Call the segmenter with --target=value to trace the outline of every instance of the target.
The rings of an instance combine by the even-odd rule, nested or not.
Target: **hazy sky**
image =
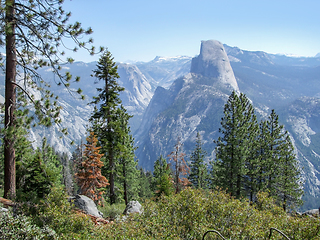
[[[80,21],[85,28],[91,26],[94,31],[93,37],[97,46],[106,46],[113,55],[116,61],[136,60],[141,61],[150,61],[156,56],[174,56],[181,55],[194,56],[199,54],[201,40],[214,39],[231,46],[235,46],[247,50],[259,50],[271,53],[283,53],[307,56],[313,56],[320,52],[320,0],[314,0],[209,0],[100,0],[65,0],[64,8],[72,12],[72,21]],[[88,62],[96,60],[99,57],[90,57],[82,51],[75,56],[77,60]]]

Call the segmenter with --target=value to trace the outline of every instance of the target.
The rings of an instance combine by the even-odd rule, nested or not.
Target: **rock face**
[[[131,130],[133,132],[138,128],[141,121],[143,112],[147,107],[153,95],[152,87],[147,79],[135,65],[122,63],[118,65],[118,73],[120,77],[119,82],[118,80],[119,85],[125,88],[125,91],[120,93],[120,97],[124,106],[130,115],[133,115],[133,117],[130,121]]]
[[[179,138],[184,145],[185,153],[189,153],[194,147],[194,141],[198,132],[200,132],[203,138],[204,147],[210,150],[209,155],[212,154],[212,149],[214,148],[212,139],[216,139],[218,132],[220,119],[223,113],[223,107],[228,97],[233,90],[238,91],[238,86],[232,70],[229,61],[222,44],[216,41],[206,41],[202,42],[200,55],[192,60],[191,73],[176,79],[169,89],[157,88],[153,97],[144,115],[140,129],[135,133],[137,149],[136,154],[141,165],[148,170],[152,170],[154,161],[161,155],[166,156],[170,153]]]
[[[211,78],[215,78],[222,83],[226,85],[230,85],[230,87],[236,90],[239,90],[238,85],[236,80],[232,69],[226,52],[224,48],[223,44],[218,41],[214,40],[209,40],[207,41],[202,41],[201,46],[200,55],[192,59],[191,69],[190,72],[202,75],[202,76]]]
[[[141,204],[137,201],[130,201],[127,205],[125,209],[123,214],[126,215],[128,215],[132,213],[140,213],[138,214],[142,213],[142,208]]]
[[[76,195],[76,196],[71,198],[70,200],[72,200],[76,207],[83,211],[87,214],[92,215],[96,217],[102,218],[103,217],[101,213],[98,210],[96,205],[93,200],[83,195]]]

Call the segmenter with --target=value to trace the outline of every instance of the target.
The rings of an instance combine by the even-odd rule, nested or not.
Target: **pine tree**
[[[225,189],[237,198],[246,194],[244,187],[245,176],[246,176],[248,170],[245,166],[249,159],[251,147],[252,144],[250,134],[255,131],[257,123],[256,122],[256,118],[254,114],[254,110],[247,97],[241,93],[239,97],[235,91],[233,91],[224,107],[224,116],[221,122],[221,127],[218,131],[223,135],[215,142],[217,146],[215,150],[216,154],[216,163],[217,185]]]
[[[153,188],[155,189],[162,176],[162,175],[166,174],[170,175],[170,167],[165,158],[164,159],[162,155],[160,155],[156,161],[154,163],[153,180],[154,178]]]
[[[266,177],[266,187],[270,192],[271,196],[277,196],[277,188],[276,186],[279,180],[279,176],[282,174],[280,168],[281,170],[281,162],[280,160],[282,156],[282,148],[285,143],[285,137],[284,126],[279,124],[279,118],[273,109],[270,114],[268,118],[267,123],[269,133],[268,140],[267,149],[265,152],[267,159],[266,164],[267,164],[265,173]]]
[[[154,166],[152,188],[156,196],[156,197],[160,197],[163,193],[165,196],[169,196],[173,193],[173,189],[172,180],[170,166],[162,155],[160,155],[160,157],[155,161]]]
[[[170,176],[171,175],[165,174],[163,175],[162,175],[159,182],[157,186],[157,190],[155,192],[156,197],[158,198],[162,196],[162,195],[166,196],[170,196],[174,193],[174,189],[172,184],[172,180]]]
[[[117,155],[119,156],[119,165],[120,169],[119,176],[121,182],[123,186],[123,198],[127,206],[129,200],[133,200],[133,199],[138,197],[138,180],[139,172],[137,168],[137,161],[135,161],[135,157],[134,150],[135,152],[134,142],[129,125],[129,120],[131,117],[122,106],[118,109],[119,115],[120,129],[119,134],[120,138],[118,142],[118,146],[119,152]]]
[[[301,206],[302,202],[301,198],[303,193],[301,177],[301,174],[299,170],[298,162],[294,153],[294,149],[290,137],[288,133],[286,133],[285,141],[281,147],[281,153],[279,171],[280,173],[277,179],[276,188],[276,198],[285,211],[288,209],[288,206],[294,207]]]
[[[103,169],[104,175],[108,176],[109,184],[109,194],[110,204],[114,204],[117,199],[117,195],[115,185],[123,183],[122,190],[124,195],[128,193],[128,177],[135,175],[137,174],[136,163],[134,160],[134,154],[133,139],[130,133],[128,122],[131,117],[126,111],[122,105],[119,96],[120,92],[124,91],[124,88],[119,86],[117,82],[119,76],[117,72],[117,67],[110,52],[105,50],[98,62],[97,67],[93,72],[93,76],[100,80],[104,81],[104,88],[100,88],[96,89],[101,93],[91,102],[96,105],[94,112],[91,117],[92,128],[98,137],[99,143],[101,147],[101,151],[105,156],[106,165]],[[134,182],[130,182],[132,188]],[[123,199],[129,199],[125,195]]]
[[[171,152],[168,156],[170,160],[171,160],[173,164],[174,180],[175,193],[179,193],[182,189],[190,184],[189,180],[187,178],[187,174],[189,173],[190,169],[186,162],[184,158],[185,154],[182,150],[182,144],[180,140],[180,138],[178,138],[178,140],[174,147],[174,151]]]
[[[259,164],[258,174],[257,181],[257,191],[266,191],[267,189],[268,179],[268,175],[270,171],[269,167],[270,167],[271,156],[270,153],[270,146],[271,136],[269,130],[268,123],[265,119],[265,121],[261,121],[259,125],[259,131],[256,148],[257,160]]]
[[[35,150],[33,150],[30,142],[26,138],[26,136],[20,136],[20,140],[16,140],[22,145],[16,148],[17,170],[17,199],[21,201],[26,201],[37,202],[51,192],[51,187],[62,185],[61,181],[62,177],[61,173],[62,167],[61,163],[59,161],[57,156],[51,147],[46,143],[46,139],[44,137],[42,147]]]
[[[206,154],[206,153],[202,148],[201,136],[199,132],[197,134],[196,144],[195,148],[191,154],[190,161],[190,173],[188,177],[188,178],[195,188],[207,188],[208,184],[208,177],[207,166],[204,162],[204,158]]]
[[[16,112],[17,88],[22,91],[26,100],[33,104],[40,123],[46,126],[50,126],[54,122],[60,122],[59,113],[60,109],[54,96],[48,88],[49,84],[38,74],[37,69],[40,67],[50,66],[56,76],[57,83],[69,88],[72,77],[69,72],[65,73],[61,71],[61,63],[73,62],[73,58],[68,58],[64,61],[61,60],[65,54],[63,50],[65,38],[72,39],[75,44],[75,48],[71,47],[75,51],[79,48],[86,48],[92,55],[94,52],[94,48],[87,48],[85,43],[92,43],[92,39],[81,41],[83,35],[92,33],[92,29],[84,30],[79,22],[72,24],[67,24],[71,13],[66,13],[62,8],[63,0],[31,0],[27,1],[21,0],[5,0],[0,7],[0,18],[2,24],[0,30],[5,39],[0,38],[0,45],[5,46],[6,50],[5,69],[5,121],[4,125],[6,131],[4,137],[4,168],[5,176],[4,197],[9,198],[14,198],[16,189],[15,154],[15,135],[10,133],[16,133]],[[30,87],[42,92],[42,99],[35,99],[30,90]],[[21,74],[17,70],[18,66],[21,70]],[[76,92],[81,93],[80,89]]]
[[[78,190],[78,185],[76,184],[77,180],[76,181],[75,175],[78,171],[79,172],[82,167],[83,157],[83,143],[81,139],[81,143],[77,146],[75,150],[72,154],[72,156],[70,160],[71,164],[71,172],[73,185],[72,192],[74,195],[77,194]]]
[[[149,199],[152,197],[153,197],[152,187],[151,187],[153,179],[152,177],[152,173],[149,171],[145,172],[145,170],[141,168],[139,169],[140,175],[138,179],[138,187],[139,185],[138,194],[140,199]]]
[[[47,139],[45,138],[43,138],[42,144],[42,148],[37,150],[41,155],[43,161],[47,168],[47,170],[48,174],[56,176],[56,179],[54,180],[54,184],[57,186],[62,184],[62,171],[63,167],[61,162],[59,161],[58,156],[55,152],[53,148],[47,144]]]
[[[106,187],[108,183],[107,179],[101,174],[101,167],[104,165],[100,159],[104,155],[99,153],[100,147],[97,147],[97,138],[92,131],[87,138],[87,144],[85,144],[84,156],[84,160],[82,163],[82,169],[76,173],[76,177],[79,185],[81,194],[85,195],[93,199],[96,203],[100,204],[103,192],[99,189]]]

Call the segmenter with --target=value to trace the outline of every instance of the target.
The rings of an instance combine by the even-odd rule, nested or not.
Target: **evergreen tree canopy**
[[[190,173],[188,177],[188,178],[195,188],[206,188],[208,184],[208,177],[207,166],[204,162],[204,160],[206,153],[202,148],[201,136],[199,132],[197,134],[196,144],[195,148],[191,154],[190,161]]]
[[[83,38],[83,36],[92,33],[92,28],[84,30],[79,22],[72,24],[68,23],[71,13],[64,11],[62,7],[63,0],[7,0],[1,1],[0,12],[0,30],[1,34],[0,45],[6,48],[5,63],[5,115],[4,156],[5,185],[4,196],[7,198],[14,198],[16,189],[15,174],[15,138],[11,133],[16,131],[17,88],[21,90],[26,101],[32,104],[39,121],[38,123],[49,127],[53,122],[60,123],[59,115],[60,107],[54,94],[49,90],[50,84],[43,79],[36,69],[47,66],[51,68],[53,73],[58,78],[55,78],[56,84],[66,86],[71,94],[72,90],[69,88],[72,77],[70,73],[62,70],[61,64],[74,62],[72,58],[64,56],[66,48],[75,51],[79,48],[84,48],[88,50],[90,54],[94,54],[95,48],[86,46],[92,43],[92,39]],[[41,92],[41,98],[39,99],[32,94],[32,88]],[[81,94],[81,88],[74,92]],[[66,133],[66,129],[62,129],[62,133]],[[72,39],[72,41],[65,41],[65,39]],[[79,81],[78,76],[74,80]]]
[[[245,166],[246,162],[249,160],[251,147],[255,138],[257,130],[257,125],[256,118],[253,107],[246,96],[242,93],[238,96],[234,90],[230,96],[224,108],[224,116],[221,122],[221,127],[218,131],[223,135],[214,142],[218,145],[216,147],[217,181],[217,185],[224,188],[234,196],[239,197],[245,194],[244,189],[244,177],[248,171]]]
[[[276,194],[276,198],[285,211],[287,210],[289,206],[293,207],[300,206],[302,203],[301,197],[303,194],[301,175],[296,157],[294,153],[294,149],[290,137],[288,133],[286,133],[285,141],[281,149],[280,167],[279,172],[280,172],[276,186],[277,191]]]
[[[294,153],[292,144],[288,133],[284,131],[284,126],[279,124],[278,116],[273,109],[267,120],[261,121],[259,126],[257,122],[253,107],[243,93],[238,96],[234,91],[230,96],[225,106],[224,110],[225,116],[222,118],[220,132],[223,135],[216,141],[216,162],[213,164],[212,171],[216,185],[225,189],[233,196],[237,197],[244,196],[249,197],[250,201],[255,201],[259,191],[269,191],[271,196],[275,198],[285,211],[289,205],[294,207],[300,204],[302,192],[300,174],[297,161]]]
[[[154,165],[153,177],[153,181],[152,188],[156,196],[156,197],[160,197],[163,194],[167,196],[171,195],[173,193],[173,189],[171,173],[170,167],[165,158],[161,155],[160,156],[155,162]]]
[[[102,170],[104,175],[108,177],[109,183],[109,199],[111,204],[115,203],[119,194],[123,193],[125,202],[127,202],[128,198],[127,194],[129,185],[134,189],[135,188],[133,183],[138,181],[133,180],[133,176],[137,176],[136,162],[134,160],[134,152],[133,141],[128,124],[131,117],[122,105],[121,100],[119,96],[120,92],[124,91],[124,88],[119,86],[117,82],[119,76],[117,72],[117,67],[110,52],[109,51],[105,51],[100,58],[97,64],[97,69],[93,70],[93,75],[96,79],[104,81],[104,87],[96,89],[100,92],[98,96],[94,97],[92,104],[95,104],[95,109],[90,119],[92,125],[92,129],[97,136],[101,147],[101,151],[105,156],[104,160],[106,164]],[[116,186],[121,191],[116,192]],[[132,190],[131,193],[138,193]],[[131,177],[131,183],[128,182]]]

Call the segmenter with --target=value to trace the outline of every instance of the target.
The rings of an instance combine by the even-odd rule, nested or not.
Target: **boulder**
[[[306,211],[303,213],[302,214],[302,215],[315,216],[320,216],[320,209],[313,209]]]
[[[76,196],[69,198],[75,205],[75,206],[81,210],[85,213],[96,217],[101,218],[103,217],[101,212],[99,212],[96,205],[93,200],[86,196],[82,195],[76,195]]]
[[[10,211],[6,208],[3,208],[3,206],[0,210],[0,212],[7,212]]]
[[[141,204],[137,201],[130,201],[127,205],[125,209],[123,214],[126,215],[128,215],[132,213],[140,213],[138,214],[142,213],[142,208]]]

